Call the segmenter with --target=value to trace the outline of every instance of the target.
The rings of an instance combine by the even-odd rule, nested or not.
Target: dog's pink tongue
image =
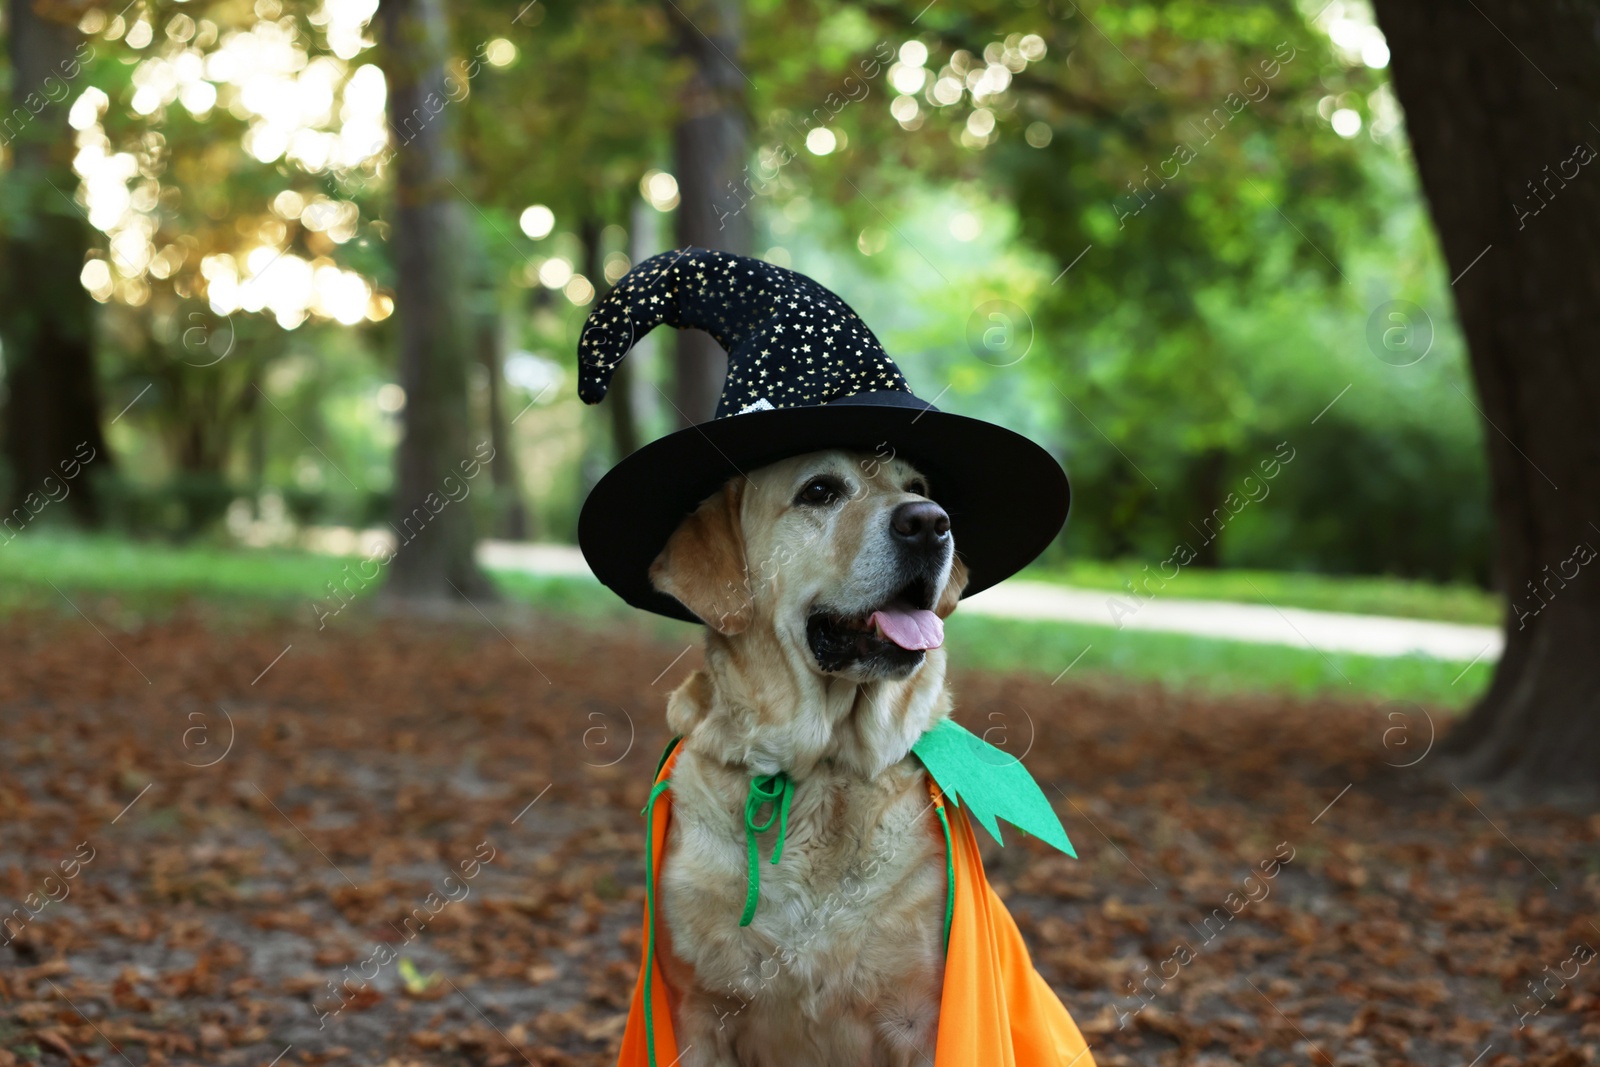
[[[943,622],[933,611],[924,609],[911,609],[892,608],[875,611],[869,621],[891,642],[906,650],[927,650],[939,647],[943,640]]]

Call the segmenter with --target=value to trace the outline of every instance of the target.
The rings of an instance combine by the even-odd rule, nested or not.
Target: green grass
[[[339,576],[345,560],[299,552],[261,550],[249,551],[197,545],[181,546],[94,536],[67,535],[51,532],[24,536],[0,545],[0,609],[37,604],[42,596],[59,599],[52,587],[66,594],[74,590],[124,597],[144,608],[159,610],[188,597],[261,599],[284,601],[322,596],[325,583]]]
[[[1305,649],[1076,624],[1008,620],[957,613],[948,626],[948,646],[956,668],[1026,671],[1054,679],[1071,665],[1070,677],[1133,680],[1220,694],[1261,692],[1360,699],[1407,699],[1447,707],[1463,707],[1486,686],[1492,667],[1478,662],[1463,672],[1462,665],[1415,656],[1391,658],[1321,653]],[[311,619],[313,598],[327,598],[325,583],[339,579],[350,560],[291,551],[240,550],[198,545],[184,546],[52,533],[0,544],[0,611],[52,606],[69,611],[61,597],[116,598],[123,609],[156,616],[191,598],[248,610],[305,611]],[[694,628],[632,610],[592,579],[497,572],[493,575],[502,597],[593,626],[640,625],[676,638]],[[1297,583],[1303,576],[1264,575]],[[1252,577],[1270,597],[1269,585]]]
[[[1344,577],[1309,573],[1183,568],[1163,585],[1160,567],[1127,560],[1110,562],[1089,560],[1048,567],[1038,566],[1024,571],[1024,578],[1097,590],[1127,592],[1126,581],[1132,581],[1142,597],[1148,591],[1158,596],[1204,600],[1222,600],[1340,612],[1423,619],[1473,624],[1498,625],[1503,621],[1503,603],[1499,596],[1468,585],[1448,585],[1386,577]]]

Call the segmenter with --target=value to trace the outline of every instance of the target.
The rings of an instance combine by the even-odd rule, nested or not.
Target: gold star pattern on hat
[[[579,396],[588,405],[604,398],[616,368],[641,337],[660,324],[705,330],[728,352],[728,371],[714,417],[718,419],[748,410],[819,406],[844,396],[884,390],[910,393],[907,383],[874,334],[841,298],[806,276],[750,257],[693,247],[655,255],[628,272],[588,315],[579,346]]]

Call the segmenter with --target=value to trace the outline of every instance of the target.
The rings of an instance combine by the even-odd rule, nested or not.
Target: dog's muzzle
[[[874,675],[903,676],[920,663],[926,651],[940,646],[943,641],[943,622],[933,611],[954,550],[949,515],[933,501],[921,500],[900,504],[889,513],[889,534],[896,551],[899,586],[892,595],[865,611],[839,611],[820,606],[808,619],[807,638],[818,665],[828,673],[860,669]]]

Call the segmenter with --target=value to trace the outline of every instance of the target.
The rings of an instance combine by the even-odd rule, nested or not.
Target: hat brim
[[[1070,489],[1065,471],[1043,447],[1006,427],[932,408],[911,395],[878,393],[844,398],[823,406],[754,411],[688,427],[649,443],[618,463],[591,491],[579,515],[579,547],[596,577],[631,606],[685,621],[701,621],[679,601],[651,587],[648,568],[683,519],[733,477],[799,454],[830,449],[845,449],[907,459],[929,478],[932,496],[949,514],[958,554],[970,570],[965,596],[981,591],[1016,573],[1039,555],[1061,531],[1069,511]]]

